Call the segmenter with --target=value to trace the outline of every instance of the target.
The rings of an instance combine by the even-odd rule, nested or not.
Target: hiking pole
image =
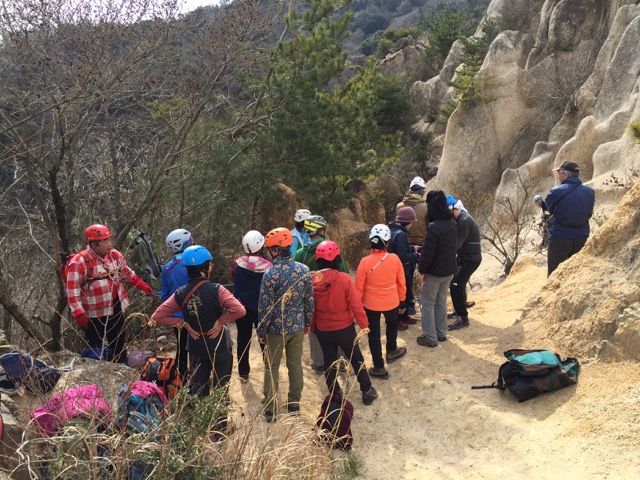
[[[505,261],[501,270],[492,288],[494,288],[497,284],[499,280],[502,276],[504,273],[506,269],[506,265],[509,259],[509,255],[507,255]]]

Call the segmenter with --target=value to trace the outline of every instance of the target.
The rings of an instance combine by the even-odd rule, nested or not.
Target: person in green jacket
[[[307,265],[311,272],[318,271],[315,255],[318,245],[322,242],[326,240],[326,232],[328,224],[324,217],[317,215],[312,215],[304,220],[304,228],[308,233],[311,242],[298,249],[294,257],[294,261]],[[311,367],[316,374],[324,374],[325,369],[323,352],[319,342],[315,334],[310,331],[308,335],[310,346]],[[336,270],[349,274],[349,268],[343,257],[337,269]],[[339,354],[344,356],[344,352],[339,351]]]

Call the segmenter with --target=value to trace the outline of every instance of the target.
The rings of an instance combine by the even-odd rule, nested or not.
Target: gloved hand
[[[401,301],[399,305],[399,309],[400,311],[404,311],[406,308],[406,301]]]
[[[144,293],[148,296],[152,295],[153,293],[153,288],[147,284],[141,279],[138,277],[134,277],[131,283],[134,287],[138,289]]]
[[[79,326],[83,329],[87,329],[89,324],[89,319],[87,315],[83,312],[73,316],[75,317],[74,318],[78,326]]]

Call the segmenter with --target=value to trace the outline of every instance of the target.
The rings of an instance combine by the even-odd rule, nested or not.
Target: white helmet
[[[176,229],[169,233],[166,239],[166,243],[167,247],[175,253],[179,253],[188,247],[193,243],[193,239],[191,233],[184,229]]]
[[[391,233],[389,227],[383,224],[377,224],[372,227],[369,236],[370,240],[377,237],[384,241],[385,243],[389,241],[391,237]]]
[[[260,251],[263,247],[265,242],[265,238],[260,232],[255,230],[251,230],[245,234],[242,240],[243,250],[248,254],[254,254]]]
[[[306,209],[298,209],[295,213],[294,217],[294,221],[297,222],[302,222],[312,215],[310,211]]]
[[[426,183],[421,177],[417,176],[412,180],[410,184],[410,188],[416,186],[420,188],[426,188]]]

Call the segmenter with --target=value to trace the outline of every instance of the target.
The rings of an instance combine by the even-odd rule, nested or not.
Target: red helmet
[[[87,242],[94,241],[98,241],[106,239],[111,237],[112,235],[110,231],[106,226],[99,224],[95,224],[86,228],[85,232],[86,240]]]
[[[330,240],[326,240],[321,242],[316,249],[315,256],[316,260],[323,259],[329,261],[333,261],[341,253],[339,247],[335,242]]]
[[[283,227],[279,227],[272,230],[267,233],[265,237],[265,241],[264,246],[269,247],[283,247],[281,248],[290,247],[293,243],[293,239],[291,234],[289,230]]]

